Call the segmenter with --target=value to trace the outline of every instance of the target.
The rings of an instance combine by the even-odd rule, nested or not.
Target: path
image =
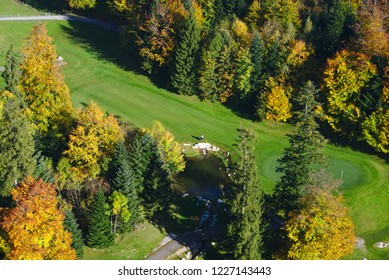
[[[0,17],[0,21],[49,21],[60,20],[65,21],[63,20],[70,21],[76,21],[83,22],[95,25],[111,30],[118,32],[119,32],[120,28],[117,26],[110,24],[97,20],[87,18],[73,15],[45,15],[43,16],[14,16]]]
[[[189,247],[193,255],[198,255],[202,250],[204,245],[203,241],[211,239],[216,236],[221,234],[225,231],[222,227],[216,226],[214,227],[208,228],[201,231],[195,231],[186,233],[181,235],[177,237],[160,248],[147,258],[147,260],[163,260],[170,256],[181,248],[184,247]]]

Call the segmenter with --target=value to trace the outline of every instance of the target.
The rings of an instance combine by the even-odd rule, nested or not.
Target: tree
[[[72,166],[72,170],[81,182],[87,178],[91,179],[95,178],[102,170],[106,171],[108,168],[109,156],[113,154],[116,144],[122,137],[122,132],[116,118],[110,115],[106,117],[104,113],[96,103],[92,102],[83,110],[79,110],[76,117],[77,125],[71,132],[69,139],[68,148],[64,153]]]
[[[116,152],[115,153],[114,161],[117,162],[117,166],[115,170],[116,174],[113,182],[115,190],[125,197],[127,201],[126,204],[127,210],[121,210],[121,218],[123,218],[119,220],[119,229],[122,231],[127,232],[133,229],[134,225],[140,221],[142,217],[142,212],[138,195],[138,191],[141,191],[141,186],[137,185],[138,182],[135,177],[133,172],[129,165],[129,156],[124,144],[119,144]],[[128,211],[129,215],[127,220],[127,215],[126,211]],[[119,201],[118,195],[116,195],[117,199],[115,199]],[[120,199],[123,201],[123,198]],[[142,178],[143,180],[143,173]]]
[[[163,164],[165,169],[169,172],[170,175],[174,175],[184,170],[185,166],[185,162],[180,144],[174,140],[174,136],[170,132],[165,130],[164,126],[158,121],[154,121],[150,129],[145,129],[145,132],[151,135],[155,142]]]
[[[301,25],[301,20],[299,14],[299,7],[300,3],[296,0],[265,0],[262,4],[262,18],[265,20],[276,20],[282,24],[283,28],[286,28],[288,24],[292,23],[298,30]]]
[[[240,99],[246,98],[250,90],[251,85],[250,80],[251,82],[251,74],[253,70],[253,65],[251,61],[250,52],[249,54],[249,49],[244,49],[240,47],[238,51],[235,64],[234,83],[234,92],[239,94]]]
[[[171,181],[169,173],[166,169],[160,154],[156,146],[153,146],[151,157],[144,177],[144,187],[140,197],[145,208],[145,211],[149,218],[153,218],[160,213],[168,211],[170,204],[171,197],[172,193],[171,185]]]
[[[36,126],[39,132],[46,134],[49,130],[51,131],[56,129],[63,133],[60,128],[70,126],[70,122],[73,109],[70,99],[69,90],[66,85],[61,74],[60,74],[55,47],[51,43],[52,39],[47,35],[47,31],[44,24],[34,26],[22,49],[22,54],[24,58],[21,65],[22,72],[20,89],[24,93],[30,114],[29,115],[31,120]]]
[[[68,3],[71,8],[82,9],[88,9],[93,8],[96,4],[96,0],[67,0]]]
[[[337,260],[353,251],[355,244],[355,239],[354,226],[350,218],[347,214],[347,209],[342,205],[343,199],[342,195],[338,193],[334,194],[335,191],[334,186],[322,186],[323,182],[318,182],[318,185],[310,185],[305,188],[305,193],[299,202],[299,209],[290,213],[290,218],[286,225],[286,231],[291,244],[288,253],[288,258],[298,260]]]
[[[264,43],[260,34],[258,31],[254,32],[254,33],[249,52],[253,67],[253,70],[250,79],[251,88],[254,93],[259,93],[260,90],[263,84],[263,70],[264,72],[263,66],[264,68],[263,62],[265,54]],[[258,1],[253,1],[256,2]]]
[[[4,70],[1,76],[4,78],[6,85],[4,89],[5,90],[17,95],[19,92],[18,85],[19,87],[21,77],[20,60],[16,53],[13,49],[13,45],[12,44],[8,51],[6,57],[6,63],[4,69]]]
[[[5,91],[0,94],[0,99],[5,100],[0,117],[0,195],[5,196],[9,195],[11,190],[17,183],[19,179],[21,179],[27,175],[31,175],[34,171],[36,162],[33,156],[34,152],[34,141],[33,137],[34,133],[32,126],[28,120],[23,109],[21,110],[22,98]]]
[[[62,211],[58,206],[58,202],[54,186],[46,183],[41,180],[36,181],[28,176],[25,181],[12,191],[11,193],[16,205],[14,208],[3,211],[1,225],[7,234],[7,242],[10,246],[10,250],[6,256],[7,259],[22,260],[45,260],[76,259],[76,254],[74,250],[71,246],[72,239],[70,233],[65,230],[63,225],[64,219],[64,215]]]
[[[238,158],[234,166],[233,187],[233,198],[231,204],[231,221],[228,226],[228,235],[230,239],[232,252],[235,258],[240,259],[252,260],[261,258],[262,244],[262,230],[261,226],[263,210],[263,192],[260,181],[258,177],[253,145],[254,137],[252,130],[244,129],[240,129],[237,143],[238,149]]]
[[[83,251],[84,245],[82,235],[82,233],[80,229],[76,219],[72,211],[71,210],[67,210],[66,212],[65,210],[64,228],[72,235],[72,240],[71,245],[72,247],[75,251],[78,259],[82,259],[84,254]]]
[[[367,118],[363,121],[362,126],[362,139],[372,147],[376,149],[377,151],[382,152],[388,154],[389,152],[389,109],[380,108],[374,112]]]
[[[292,211],[298,209],[298,201],[303,193],[303,187],[309,184],[309,174],[312,172],[314,164],[324,162],[323,149],[325,141],[318,129],[318,125],[315,119],[317,116],[316,110],[319,105],[315,100],[318,91],[312,82],[308,82],[301,90],[300,99],[296,100],[303,109],[299,114],[297,118],[299,122],[296,125],[294,134],[288,135],[289,147],[285,148],[282,156],[278,161],[279,164],[276,170],[282,174],[280,179],[276,184],[274,195],[276,212],[282,218],[287,219],[287,215]]]
[[[204,27],[206,30],[210,29],[214,20],[215,16],[215,9],[214,4],[215,0],[198,0],[198,2],[201,6],[204,16]]]
[[[260,98],[259,102],[260,106],[258,109],[258,115],[268,120],[281,121],[286,122],[291,116],[291,104],[289,100],[289,96],[291,91],[291,87],[285,85],[283,81],[278,81],[270,77],[265,84],[265,89],[263,93],[258,97]]]
[[[252,31],[253,30],[257,30],[259,27],[261,23],[261,10],[260,1],[256,0],[253,0],[249,7],[247,14],[245,18],[245,21]]]
[[[327,101],[324,107],[327,121],[334,131],[346,135],[351,139],[356,134],[362,115],[361,109],[357,105],[362,90],[376,73],[376,68],[368,59],[364,54],[352,52],[346,50],[342,50],[336,54],[333,59],[328,59],[326,70],[324,72],[324,85],[323,89],[326,95]]]
[[[131,216],[131,214],[128,209],[128,198],[123,194],[115,190],[110,197],[111,206],[111,210],[114,217],[113,228],[113,233],[115,236],[117,231],[118,225],[118,220],[122,223],[127,223]]]
[[[185,20],[180,33],[179,42],[177,49],[175,52],[175,59],[174,72],[171,78],[173,87],[177,90],[179,94],[192,95],[196,93],[196,89],[197,79],[196,70],[201,37],[200,29],[196,21],[193,8],[190,8],[189,15]]]
[[[88,246],[92,248],[104,248],[108,247],[112,245],[114,241],[114,237],[111,230],[111,225],[109,217],[109,207],[107,203],[106,204],[106,199],[103,191],[101,189],[96,195],[91,205],[90,210],[88,233],[86,238]]]

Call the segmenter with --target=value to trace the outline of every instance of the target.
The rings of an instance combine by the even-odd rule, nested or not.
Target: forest
[[[387,1],[337,0],[322,1],[298,0],[155,0],[151,1],[109,0],[26,0],[21,2],[37,7],[59,12],[69,12],[109,23],[120,35],[119,49],[139,63],[139,71],[153,79],[157,85],[176,94],[221,104],[243,118],[254,122],[287,123],[293,127],[286,136],[287,144],[277,162],[276,172],[280,174],[272,192],[264,190],[258,170],[255,148],[257,133],[250,127],[237,127],[237,138],[229,151],[223,151],[218,154],[226,171],[233,170],[228,177],[229,191],[225,198],[227,209],[219,223],[223,230],[216,247],[212,248],[212,259],[342,259],[354,251],[357,238],[354,225],[339,187],[342,182],[319,168],[329,163],[324,151],[329,142],[337,142],[386,159],[389,152],[389,54]],[[35,24],[20,49],[8,45],[2,75],[5,85],[0,94],[0,259],[83,259],[84,247],[100,249],[112,246],[120,236],[133,232],[144,220],[160,226],[180,196],[177,176],[185,170],[186,160],[182,144],[158,119],[148,127],[137,127],[129,121],[112,114],[108,114],[93,100],[81,108],[75,107],[62,72],[63,66],[45,24]]]

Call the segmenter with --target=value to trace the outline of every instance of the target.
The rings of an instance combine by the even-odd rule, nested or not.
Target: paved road
[[[44,16],[24,16],[0,17],[0,21],[47,21],[58,20],[75,21],[84,22],[102,27],[108,29],[115,31],[119,31],[119,27],[101,21],[73,15],[46,15]]]

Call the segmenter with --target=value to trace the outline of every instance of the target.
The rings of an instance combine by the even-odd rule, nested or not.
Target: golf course
[[[194,96],[181,96],[159,87],[153,80],[142,73],[135,54],[121,49],[119,34],[94,25],[72,21],[47,21],[46,26],[56,48],[58,56],[62,57],[66,64],[61,71],[70,90],[73,106],[81,108],[93,100],[108,112],[137,127],[149,127],[154,120],[160,121],[180,142],[193,144],[196,140],[192,136],[204,135],[206,141],[224,150],[233,153],[236,139],[238,134],[237,129],[241,127],[249,127],[254,129],[257,139],[255,152],[259,174],[265,191],[271,193],[280,175],[276,172],[277,160],[282,154],[283,148],[287,146],[286,134],[292,131],[292,127],[288,124],[264,121],[260,122],[250,120],[240,117],[231,110],[217,102],[203,101]],[[389,241],[389,161],[382,155],[369,154],[351,148],[327,144],[324,152],[328,158],[328,166],[323,166],[335,179],[342,179],[340,190],[343,194],[352,220],[355,226],[356,235],[365,241],[366,253],[361,249],[357,249],[346,259],[389,259],[389,248],[380,249],[373,246],[380,241]],[[28,21],[9,21],[0,23],[0,65],[4,65],[6,52],[11,44],[17,49],[22,45],[23,39],[27,37],[31,29],[38,22]],[[2,0],[0,4],[0,16],[34,15],[42,13],[16,3],[11,0]],[[156,244],[164,237],[159,233],[154,233],[157,238],[150,244]],[[147,253],[133,253],[133,258],[144,258]],[[85,258],[99,258],[92,250]],[[156,230],[148,224],[146,229],[152,231]],[[0,86],[4,86],[4,82],[0,77]],[[120,243],[109,250],[120,247]],[[132,242],[132,237],[125,242]],[[137,241],[140,247],[142,242]]]

